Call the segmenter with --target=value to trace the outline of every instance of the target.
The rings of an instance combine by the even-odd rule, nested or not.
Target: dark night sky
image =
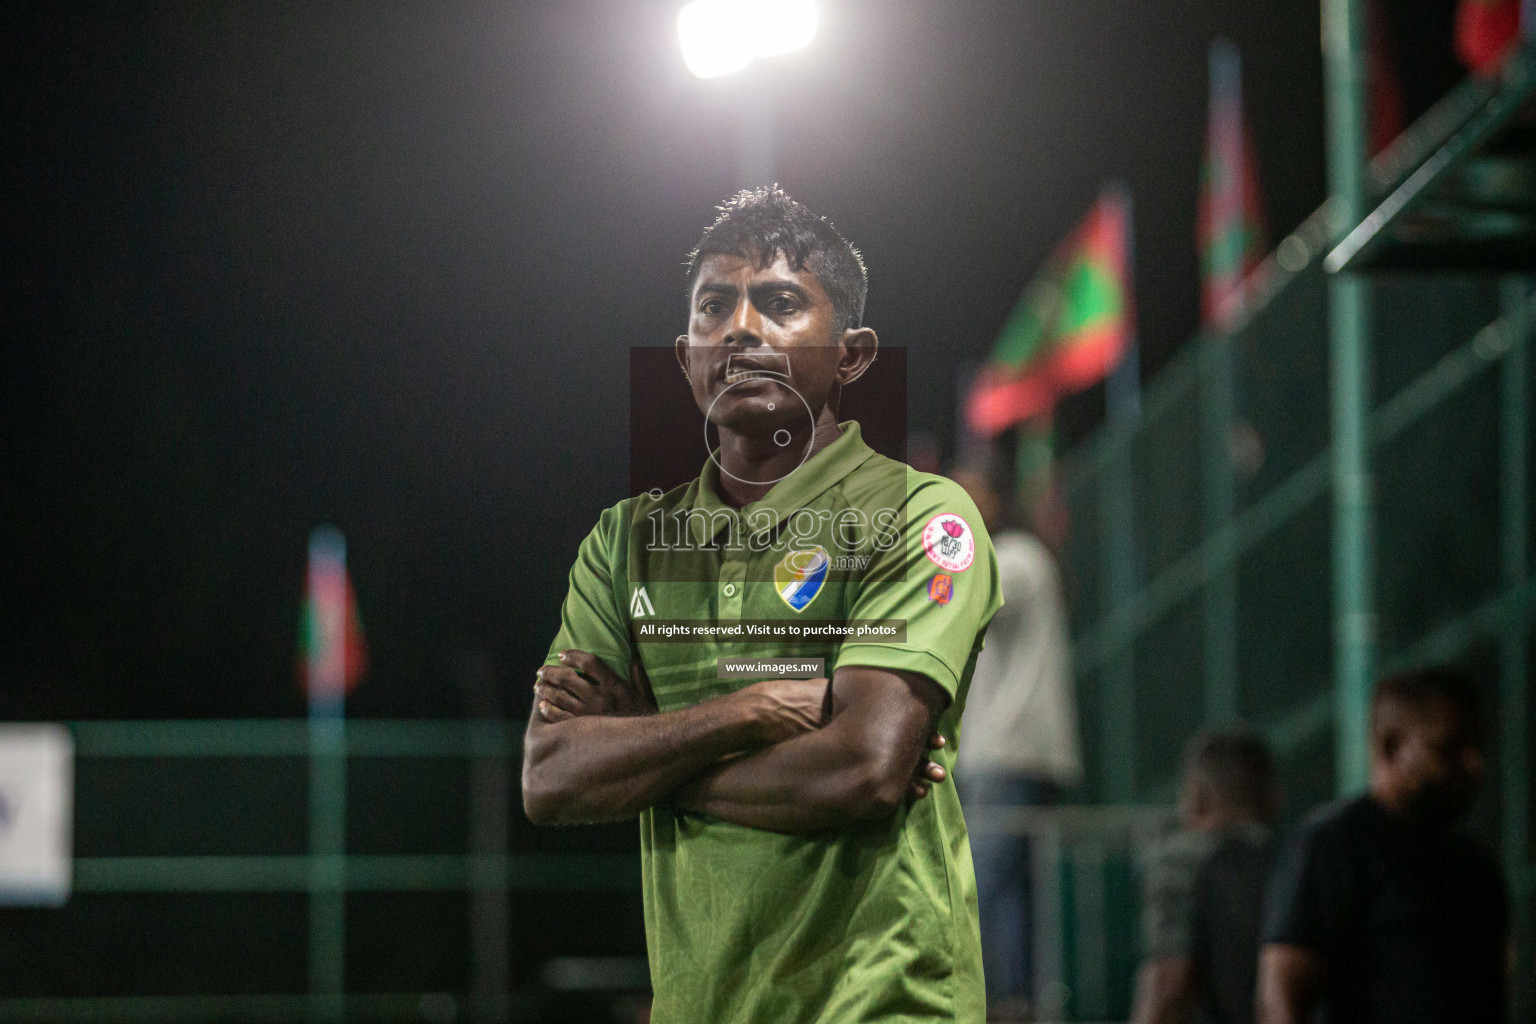
[[[448,5],[192,5],[127,16],[60,15],[4,33],[8,284],[3,305],[11,387],[4,409],[0,718],[299,715],[293,669],[306,533],[325,519],[345,529],[374,667],[352,705],[360,715],[459,715],[451,667],[460,648],[485,650],[517,701],[553,630],[570,557],[599,510],[626,495],[627,348],[668,342],[684,324],[681,261],[718,201],[734,189],[742,90],[767,90],[775,115],[779,180],[861,246],[872,272],[867,319],[887,344],[908,346],[910,423],[949,437],[956,361],[981,357],[1025,281],[1110,175],[1127,178],[1136,196],[1138,298],[1144,366],[1154,371],[1196,327],[1198,286],[1192,237],[1210,36],[1225,32],[1240,44],[1269,217],[1277,235],[1297,224],[1324,196],[1318,4],[1253,0],[827,3],[814,46],[730,80],[698,82],[684,72],[673,35],[674,2]],[[1449,4],[1399,4],[1396,23],[1410,114],[1449,84]],[[1098,412],[1094,394],[1067,407],[1067,426],[1079,434]]]

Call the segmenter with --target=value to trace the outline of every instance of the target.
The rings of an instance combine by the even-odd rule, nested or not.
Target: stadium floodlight
[[[678,33],[685,64],[690,72],[700,78],[713,78],[743,69],[755,58],[774,56],[803,48],[814,38],[819,23],[815,0],[693,0],[678,11]]]
[[[760,0],[749,5],[757,10],[752,25],[753,51],[755,57],[770,57],[795,51],[804,48],[814,39],[818,26],[818,14],[815,0]]]
[[[679,10],[677,24],[685,64],[690,72],[699,78],[713,78],[745,68],[754,59],[748,5],[737,0],[693,0]]]

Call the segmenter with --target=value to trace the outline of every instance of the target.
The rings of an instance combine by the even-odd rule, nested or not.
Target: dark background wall
[[[1138,300],[1144,368],[1153,372],[1196,326],[1198,289],[1192,233],[1205,104],[1205,45],[1219,31],[1240,44],[1271,225],[1287,231],[1324,195],[1317,4],[1191,3],[829,3],[814,46],[726,81],[689,78],[675,48],[673,3],[282,6],[183,5],[106,13],[51,8],[3,32],[6,199],[4,474],[0,481],[0,718],[294,715],[303,709],[293,670],[306,533],[331,520],[345,530],[374,667],[351,705],[355,715],[455,715],[463,709],[449,670],[458,650],[486,651],[516,704],[552,630],[570,556],[596,514],[627,491],[627,348],[668,342],[683,322],[681,260],[734,178],[741,90],[771,95],[779,181],[845,230],[872,268],[868,321],[909,354],[909,423],[950,438],[955,363],[981,357],[1024,282],[1109,176],[1127,178],[1136,194]],[[1410,114],[1450,82],[1449,3],[1391,5]],[[1100,413],[1092,393],[1063,409],[1065,438],[1080,436]]]

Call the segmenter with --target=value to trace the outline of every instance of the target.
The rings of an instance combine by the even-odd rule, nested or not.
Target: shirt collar
[[[860,427],[856,420],[839,423],[840,436],[773,486],[766,495],[738,510],[723,502],[718,491],[720,473],[718,448],[701,470],[693,508],[707,514],[688,517],[689,526],[699,544],[708,543],[737,516],[747,518],[762,510],[770,510],[773,514],[771,521],[781,527],[795,511],[807,506],[846,477],[876,453],[862,439]],[[703,536],[708,523],[709,536]]]

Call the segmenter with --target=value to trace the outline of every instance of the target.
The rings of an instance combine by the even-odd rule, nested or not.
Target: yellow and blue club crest
[[[777,592],[789,607],[798,613],[804,610],[822,590],[829,570],[830,558],[824,548],[818,546],[812,549],[791,551],[774,567],[774,581]]]

